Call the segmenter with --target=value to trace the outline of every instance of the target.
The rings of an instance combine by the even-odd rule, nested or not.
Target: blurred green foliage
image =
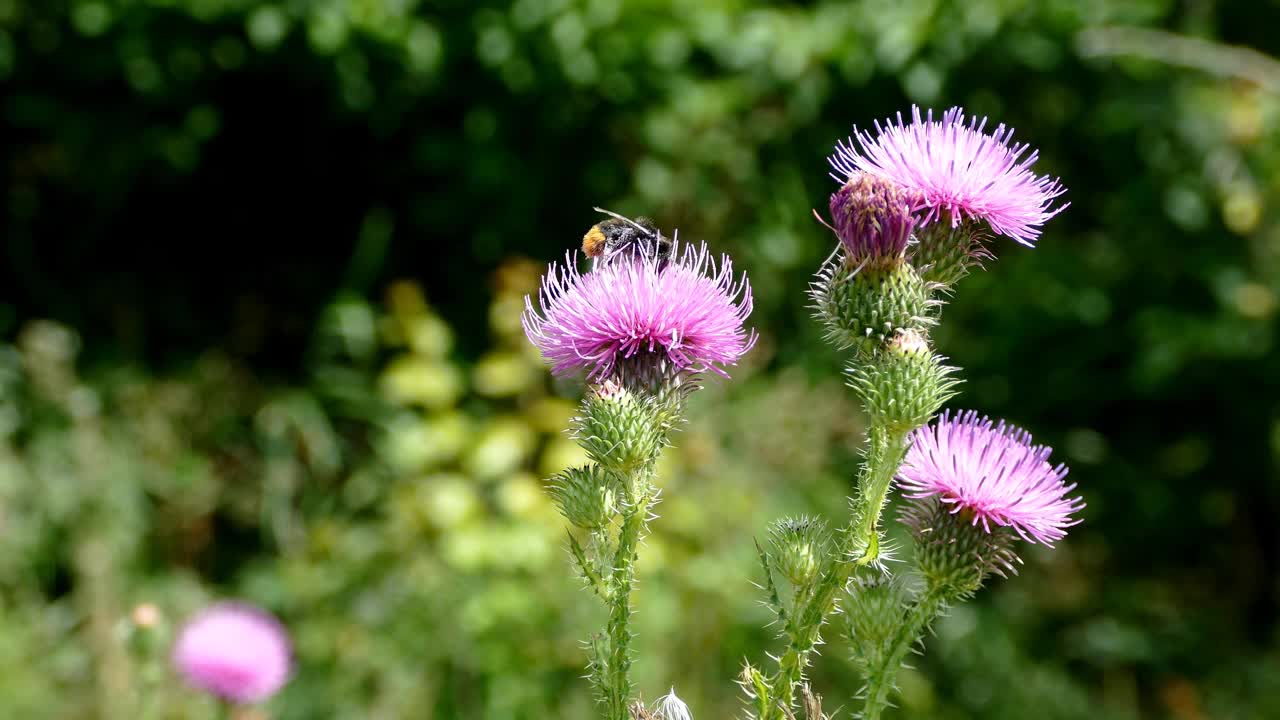
[[[518,314],[541,265],[577,243],[598,203],[708,240],[752,274],[762,339],[748,366],[701,392],[664,477],[662,516],[641,558],[638,682],[650,699],[674,683],[697,717],[730,717],[739,706],[732,680],[742,658],[774,647],[755,597],[752,537],[782,513],[840,515],[862,431],[802,293],[831,241],[808,213],[826,202],[825,156],[836,138],[915,103],[960,105],[1013,126],[1043,154],[1037,168],[1063,177],[1072,203],[1033,252],[1001,243],[998,262],[962,283],[936,340],[968,378],[957,404],[1010,418],[1057,448],[1089,503],[1084,523],[1053,553],[1030,552],[1025,573],[951,613],[903,685],[902,718],[1255,718],[1279,716],[1280,406],[1276,341],[1280,256],[1280,65],[1229,44],[1275,53],[1280,6],[1246,2],[945,0],[792,3],[530,0],[507,4],[401,0],[0,0],[0,154],[4,260],[0,288],[0,718],[207,718],[211,710],[162,672],[165,633],[209,597],[244,596],[280,613],[298,639],[299,676],[267,710],[275,718],[591,718],[579,640],[600,618],[569,576],[561,526],[539,485],[576,452],[562,434],[575,387],[551,384],[519,333]],[[857,691],[845,649],[832,637],[814,681],[833,709]],[[155,603],[163,620],[148,630],[131,619],[137,604]]]

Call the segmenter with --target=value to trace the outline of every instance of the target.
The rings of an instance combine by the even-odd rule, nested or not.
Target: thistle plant
[[[713,257],[706,245],[681,245],[678,240],[663,248],[636,246],[633,252],[616,252],[596,260],[590,272],[579,272],[576,254],[570,253],[563,264],[553,264],[542,280],[537,309],[529,296],[522,319],[527,335],[558,376],[584,372],[589,386],[571,430],[591,462],[565,471],[551,480],[548,491],[573,529],[568,534],[569,551],[584,582],[607,608],[607,625],[588,640],[589,675],[608,720],[655,716],[673,720],[681,717],[674,693],[652,712],[634,698],[630,672],[633,656],[630,623],[637,554],[660,494],[654,478],[655,462],[682,420],[684,403],[707,373],[722,375],[754,345],[756,333],[743,327],[752,307],[751,289],[745,275],[736,276],[728,256]]]
[[[811,299],[828,341],[850,357],[844,374],[867,416],[868,440],[846,522],[830,537],[821,521],[785,519],[771,527],[769,544],[759,547],[767,603],[774,613],[785,647],[770,671],[746,664],[740,679],[753,715],[763,720],[822,717],[804,678],[828,620],[842,610],[856,661],[866,674],[864,717],[877,718],[887,704],[898,665],[944,607],[972,595],[991,573],[1003,574],[1014,567],[1013,537],[1049,543],[1059,538],[1082,502],[1065,499],[1064,468],[1047,468],[1047,449],[1030,446],[1026,433],[968,415],[945,419],[931,434],[921,429],[957,391],[959,371],[934,349],[930,335],[958,281],[993,257],[991,235],[1002,235],[1033,248],[1042,224],[1067,206],[1053,203],[1065,190],[1058,181],[1030,170],[1038,155],[1025,144],[1012,144],[1012,131],[1002,125],[986,134],[986,119],[967,119],[960,108],[949,109],[938,121],[914,107],[910,124],[898,118],[838,144],[829,161],[840,188],[830,196],[830,227],[839,242],[812,284]],[[914,571],[901,575],[889,572],[894,549],[886,545],[881,519],[895,476],[913,499],[903,517],[915,537]]]

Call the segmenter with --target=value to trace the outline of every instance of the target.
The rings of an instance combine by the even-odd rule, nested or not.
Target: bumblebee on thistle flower
[[[596,211],[610,216],[610,218],[592,226],[584,236],[582,246],[583,254],[593,260],[593,268],[619,257],[637,258],[650,257],[664,263],[670,255],[674,244],[672,240],[662,235],[654,223],[646,217],[631,219],[608,210],[596,207]]]
[[[552,264],[542,279],[536,308],[533,297],[527,297],[522,321],[527,335],[558,376],[585,369],[590,382],[605,380],[625,365],[631,369],[664,367],[689,379],[708,371],[727,377],[724,367],[735,364],[755,344],[756,332],[744,326],[752,310],[752,291],[745,274],[736,274],[730,257],[712,254],[706,243],[693,244],[665,239],[652,223],[615,216],[588,231],[582,252],[595,261],[589,272],[580,271],[572,251],[563,263]],[[635,232],[625,232],[617,222]]]

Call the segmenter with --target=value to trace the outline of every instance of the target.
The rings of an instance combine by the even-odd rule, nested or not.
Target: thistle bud
[[[904,508],[900,519],[910,529],[915,541],[915,563],[928,582],[929,589],[950,601],[969,598],[980,588],[987,577],[994,573],[1004,577],[1007,573],[1016,572],[1013,564],[1019,561],[1013,551],[1014,535],[1006,528],[997,527],[993,533],[975,523],[969,511],[960,506],[944,503],[935,497],[912,500]],[[961,508],[959,512],[951,512],[956,508]]]
[[[555,476],[548,487],[548,491],[563,516],[572,524],[583,529],[594,530],[605,526],[616,511],[615,481],[607,472],[594,464],[586,467],[569,469]]]
[[[586,395],[581,415],[574,419],[576,437],[591,459],[604,468],[626,476],[653,463],[666,441],[666,430],[671,424],[667,404],[655,397],[635,392],[612,380],[606,380]]]
[[[828,262],[819,273],[811,291],[817,313],[826,326],[828,341],[842,348],[853,348],[861,355],[868,355],[890,340],[899,329],[923,329],[933,322],[929,311],[936,303],[930,296],[927,285],[910,265],[902,264],[894,267],[852,266],[837,257]]]
[[[981,267],[983,261],[994,257],[984,244],[985,237],[981,229],[973,222],[964,222],[954,226],[946,222],[935,222],[917,230],[917,242],[910,248],[909,259],[923,279],[928,283],[946,288],[952,287],[975,267]]]
[[[955,392],[959,381],[951,375],[956,369],[944,364],[945,358],[933,352],[924,336],[915,329],[898,331],[883,351],[847,369],[850,386],[858,392],[864,403],[864,409],[873,422],[897,431],[909,431],[927,422]]]
[[[899,576],[889,576],[882,573],[875,573],[854,580],[848,587],[842,604],[846,635],[851,639],[854,659],[865,669],[879,666],[891,650],[895,634],[904,623],[907,604],[910,598]]]
[[[918,197],[896,183],[875,174],[858,172],[851,175],[847,182],[830,198],[830,209],[834,226],[843,246],[847,261],[855,265],[868,264],[879,267],[891,267],[901,264],[916,220],[912,209],[921,201]]]
[[[805,517],[795,518],[785,518],[776,522],[770,530],[770,537],[776,569],[792,583],[798,586],[806,585],[818,577],[830,559],[831,553],[830,537],[825,523],[820,519]]]

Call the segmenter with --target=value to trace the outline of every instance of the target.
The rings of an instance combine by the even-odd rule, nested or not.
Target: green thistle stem
[[[847,581],[854,567],[869,564],[879,559],[879,522],[893,477],[900,467],[906,451],[905,440],[908,433],[874,426],[869,429],[870,445],[864,471],[864,482],[859,484],[860,491],[854,502],[853,517],[846,539],[846,546],[838,564],[848,566],[843,579]]]
[[[646,527],[654,497],[648,482],[643,482],[640,490],[632,490],[633,483],[628,481],[628,509],[624,512],[610,579],[609,616],[606,631],[609,641],[609,656],[605,681],[606,703],[610,720],[629,720],[630,714],[628,708],[632,687],[629,673],[632,661],[630,619],[632,613],[631,594],[635,580],[635,564],[638,554],[638,543]]]
[[[889,704],[889,695],[896,687],[897,673],[912,645],[921,638],[926,629],[936,616],[944,609],[946,602],[941,592],[931,588],[920,597],[895,635],[889,649],[879,664],[868,671],[866,697],[862,720],[879,720],[882,712]]]
[[[778,670],[769,683],[769,706],[759,720],[778,720],[794,705],[795,689],[800,682],[811,655],[820,638],[821,626],[833,611],[840,592],[858,568],[870,564],[879,558],[879,520],[893,476],[900,466],[905,450],[904,444],[907,433],[874,426],[869,430],[870,444],[859,482],[860,490],[854,504],[853,517],[843,534],[844,540],[837,559],[812,591],[797,597],[794,630],[788,634],[788,646],[778,661]]]

